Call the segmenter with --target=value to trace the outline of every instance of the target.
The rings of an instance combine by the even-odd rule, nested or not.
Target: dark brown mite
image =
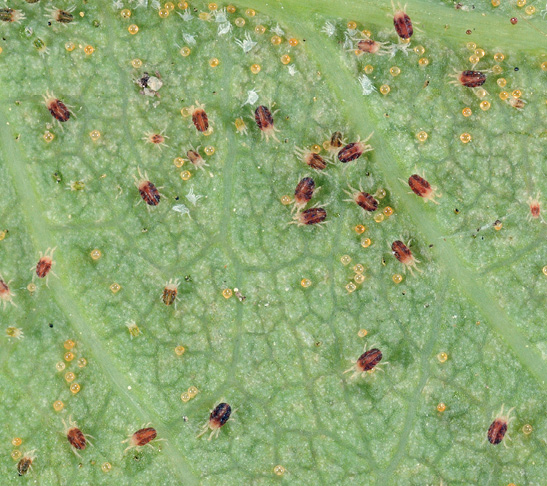
[[[343,144],[343,136],[341,132],[337,131],[336,131],[331,135],[330,142],[330,147],[337,148],[341,148]]]
[[[486,74],[482,73],[483,72],[468,70],[466,70],[461,72],[458,79],[463,86],[472,88],[482,86],[486,81]]]
[[[376,211],[378,207],[378,202],[373,196],[368,193],[364,192],[359,192],[354,194],[354,200],[360,207],[366,211],[371,212]]]
[[[22,458],[21,459],[17,465],[18,475],[21,476],[25,475],[31,467],[33,460],[31,457],[26,456]]]
[[[397,240],[392,243],[391,247],[393,255],[395,256],[397,260],[406,265],[413,263],[414,258],[409,248],[400,240]]]
[[[155,185],[151,182],[146,180],[142,180],[137,186],[140,194],[145,203],[151,206],[156,206],[160,203],[161,196],[158,190]]]
[[[350,143],[346,145],[338,152],[337,156],[339,161],[343,163],[347,163],[354,160],[358,159],[364,153],[373,149],[369,144],[365,144],[368,139],[364,141],[359,141]]]
[[[493,421],[489,428],[487,433],[488,441],[492,444],[496,445],[502,442],[504,438],[507,431],[507,421],[500,418]]]
[[[265,131],[273,127],[274,123],[273,117],[269,109],[262,105],[257,107],[255,111],[255,119],[256,123],[260,130]]]
[[[304,177],[297,185],[295,191],[295,206],[298,208],[302,208],[310,201],[313,196],[315,189],[315,184],[314,180],[310,177]]]
[[[299,226],[320,224],[324,222],[327,216],[327,211],[323,208],[310,208],[299,213],[293,218],[295,223]]]
[[[46,255],[47,256],[42,257],[37,264],[36,269],[36,273],[39,278],[45,278],[48,274],[52,267],[52,262],[53,264],[51,257]]]
[[[404,40],[409,39],[413,34],[413,28],[411,20],[409,16],[403,11],[395,12],[393,20],[395,29],[399,37]]]
[[[197,168],[204,169],[204,167],[208,165],[198,151],[191,149],[189,149],[186,154],[191,163]]]
[[[197,103],[197,108],[193,110],[192,117],[192,121],[194,125],[199,132],[206,132],[209,127],[209,122],[208,117],[204,109],[203,110],[204,106]]]
[[[209,427],[212,429],[218,429],[221,427],[229,420],[232,410],[229,404],[225,403],[221,403],[216,406],[214,410],[211,412],[209,420]]]
[[[305,157],[305,161],[308,166],[316,170],[323,170],[325,169],[327,165],[323,157],[316,153],[311,152]]]
[[[67,439],[71,446],[79,450],[83,450],[86,448],[87,442],[84,434],[80,429],[76,427],[71,427],[67,432]]]
[[[0,21],[8,23],[9,22],[13,22],[15,23],[25,19],[25,15],[22,11],[9,8],[0,8]]]
[[[51,97],[45,99],[46,106],[53,117],[60,122],[63,123],[69,120],[70,116],[70,112],[64,103],[58,99]]]
[[[52,19],[60,23],[65,24],[71,23],[74,19],[74,17],[72,13],[61,9],[57,9],[57,10],[52,11]]]
[[[380,350],[376,348],[373,348],[363,353],[358,359],[356,365],[356,370],[363,372],[369,371],[375,367],[382,359],[382,354]]]
[[[165,305],[172,305],[176,300],[178,292],[178,288],[179,280],[170,280],[165,286],[162,295],[162,299]]]

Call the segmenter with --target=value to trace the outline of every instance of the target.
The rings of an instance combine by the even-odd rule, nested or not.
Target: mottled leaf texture
[[[257,0],[251,5],[196,1],[165,4],[152,0],[58,2],[7,0],[0,28],[0,209],[0,272],[9,289],[1,291],[0,460],[0,484],[81,485],[437,485],[530,486],[546,484],[546,358],[547,229],[541,210],[546,198],[547,82],[546,12],[540,2],[441,2],[414,0],[405,7],[415,31],[408,44],[397,38],[390,1]],[[358,159],[341,162],[329,141],[336,130],[342,133],[341,145],[360,142]],[[294,206],[294,189],[303,177],[314,178],[314,196],[300,210]],[[499,445],[488,442],[487,431],[501,408],[508,419],[507,433]],[[461,86],[458,73],[472,70],[486,74],[486,83],[476,88]],[[411,191],[407,180],[416,173],[432,185],[427,199]],[[66,434],[75,425],[86,435],[86,449],[72,450]],[[36,275],[36,263],[54,247],[52,269],[44,279]],[[361,191],[378,201],[378,209],[366,212],[352,199]],[[354,52],[367,36],[380,43],[377,54]],[[229,403],[231,414],[208,422],[212,409]],[[32,466],[23,478],[18,475],[19,460],[33,456]],[[390,247],[397,240],[411,251],[395,258]],[[302,212],[313,207],[326,209],[325,224],[287,224],[323,220],[323,211]],[[530,198],[539,200],[540,217],[531,215]],[[365,348],[376,350],[356,363]]]

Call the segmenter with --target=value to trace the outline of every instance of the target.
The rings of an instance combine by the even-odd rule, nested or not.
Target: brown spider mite
[[[197,130],[202,133],[207,131],[209,127],[209,122],[208,117],[204,109],[206,105],[200,104],[197,100],[194,105],[190,109],[192,112],[192,121]]]
[[[10,304],[15,305],[13,302],[13,298],[14,294],[11,290],[9,286],[11,282],[12,281],[6,282],[0,273],[0,299],[2,300],[4,309],[6,307],[7,303],[12,303]]]
[[[147,445],[153,448],[152,444],[149,443],[157,438],[157,433],[156,429],[147,426],[148,424],[142,428],[138,430],[127,438],[121,443],[129,442],[129,446],[124,450],[124,453],[133,448],[137,448],[137,450]],[[156,439],[158,440],[166,440],[164,439]]]
[[[293,217],[293,221],[288,224],[297,224],[298,226],[313,225],[320,225],[324,223],[327,216],[327,213],[325,209],[321,207],[315,207],[303,211],[298,213]]]
[[[145,171],[144,177],[139,168],[138,170],[139,178],[138,180],[136,176],[134,176],[135,184],[139,191],[140,195],[142,199],[147,205],[152,206],[157,206],[159,203],[161,198],[161,194],[153,183],[148,180],[148,176]]]
[[[47,278],[55,262],[52,258],[54,252],[56,248],[48,248],[45,253],[39,252],[40,258],[35,268],[36,274],[39,278]]]
[[[24,12],[17,10],[9,8],[0,8],[0,21],[7,23],[18,23],[26,18]]]
[[[198,153],[199,148],[199,146],[197,150],[190,148],[186,153],[187,157],[192,164],[197,168],[204,170],[205,170],[204,167],[208,165],[201,155]]]
[[[208,429],[212,430],[208,440],[211,440],[213,436],[218,437],[221,427],[225,425],[230,419],[232,413],[236,411],[235,409],[233,412],[231,407],[228,403],[221,402],[211,411],[209,419],[204,425],[202,431],[198,434],[197,438],[203,435]]]
[[[415,269],[421,272],[422,271],[417,268],[416,263],[421,263],[412,254],[411,250],[400,240],[397,240],[392,243],[391,247],[392,253],[398,261],[400,261],[404,266],[404,271],[408,268],[412,275],[414,269]]]
[[[393,51],[393,49],[387,47],[389,43],[385,42],[379,42],[371,39],[366,36],[365,39],[358,40],[355,46],[355,50],[357,55],[361,55],[365,53],[370,54],[382,55],[391,54]]]
[[[24,454],[23,456],[17,464],[17,469],[19,476],[25,475],[32,467],[32,462],[36,459],[36,455],[34,453],[35,449]]]
[[[168,147],[168,146],[165,142],[165,140],[169,138],[168,136],[164,135],[164,131],[163,129],[160,133],[148,132],[146,132],[144,137],[142,139],[148,143],[156,145],[161,151],[162,146],[163,147]]]
[[[313,196],[316,189],[315,186],[315,181],[310,177],[305,177],[297,184],[294,195],[295,195],[294,207],[299,210],[303,209],[309,202]]]
[[[337,153],[345,144],[343,139],[343,135],[340,131],[336,131],[332,133],[332,134],[329,141],[329,151],[335,152]]]
[[[165,285],[162,294],[161,298],[165,305],[169,306],[175,303],[176,308],[176,302],[178,291],[178,287],[180,283],[179,279],[174,280],[170,279]]]
[[[496,415],[488,430],[487,435],[487,439],[491,444],[496,445],[503,441],[506,436],[510,440],[510,436],[506,434],[509,423],[515,418],[509,416],[514,409],[514,407],[509,410],[505,416],[504,413],[504,405],[502,405],[501,411]]]
[[[383,356],[381,351],[377,348],[373,347],[367,351],[365,346],[363,354],[358,358],[354,365],[345,371],[344,370],[344,374],[353,371],[353,373],[349,379],[352,380],[357,377],[362,376],[367,372],[370,372],[375,369],[381,370],[381,368],[376,368],[382,359]],[[385,361],[383,364],[387,364]]]
[[[541,208],[539,198],[540,198],[540,194],[539,193],[534,197],[530,197],[528,201],[529,207],[528,221],[529,220],[535,219],[539,219],[543,222],[545,222],[543,217],[541,214]]]
[[[363,141],[359,141],[350,143],[345,146],[338,152],[337,157],[340,162],[345,163],[358,159],[361,155],[374,149],[370,145],[366,143],[372,136],[372,133]]]
[[[364,210],[368,212],[373,212],[377,210],[378,206],[378,201],[370,194],[363,191],[361,187],[357,190],[348,185],[350,191],[343,191],[351,197],[351,199],[346,199],[345,202],[354,202],[358,205]]]
[[[393,21],[396,32],[399,37],[404,40],[410,39],[414,31],[411,19],[406,13],[406,4],[404,8],[399,5],[397,9],[392,0],[393,14]]]
[[[270,109],[265,106],[261,105],[255,109],[254,115],[255,121],[262,133],[266,138],[267,142],[271,137],[279,143],[279,141],[274,132],[279,131],[274,125],[274,119]]]
[[[64,428],[64,432],[71,447],[76,456],[81,457],[78,451],[85,450],[88,444],[92,445],[90,441],[86,438],[90,437],[93,438],[91,435],[85,434],[80,430],[75,422],[69,416],[69,421],[68,425],[63,421]]]
[[[67,107],[62,101],[58,99],[53,95],[48,92],[44,96],[44,102],[47,108],[55,119],[60,122],[63,123],[69,120],[71,113]]]
[[[68,24],[74,21],[74,17],[73,12],[75,8],[75,5],[65,10],[54,7],[50,7],[47,11],[47,15],[46,16],[49,20],[53,22],[57,22],[61,24]]]
[[[327,163],[323,157],[315,152],[297,147],[295,147],[295,155],[310,167],[317,171],[322,171],[327,167]]]
[[[449,76],[455,79],[449,83],[454,84],[459,84],[466,87],[473,88],[482,86],[486,81],[487,78],[485,73],[479,71],[469,70],[462,71],[457,71]]]
[[[426,202],[430,201],[437,204],[439,203],[434,198],[442,196],[436,192],[436,187],[431,186],[427,180],[417,174],[412,174],[408,180],[408,184],[413,193],[424,199]]]

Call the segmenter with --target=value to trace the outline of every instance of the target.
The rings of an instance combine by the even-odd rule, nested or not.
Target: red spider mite
[[[397,10],[392,1],[393,11],[394,9],[393,20],[394,26],[398,36],[404,40],[409,39],[413,34],[413,27],[412,22],[409,16],[405,13],[406,7],[402,8],[399,6]]]
[[[142,199],[147,205],[152,206],[156,206],[160,203],[161,195],[156,187],[153,183],[149,181],[146,173],[145,172],[144,177],[139,168],[138,172],[140,179],[137,179],[134,175],[135,184],[138,189]]]
[[[322,171],[327,167],[327,163],[322,156],[316,153],[295,146],[295,152],[296,156],[313,169],[317,171]]]
[[[354,365],[345,371],[344,370],[344,374],[352,371],[354,372],[350,379],[353,379],[359,376],[361,376],[365,373],[375,369],[382,359],[383,356],[381,351],[377,348],[373,348],[367,351],[365,346],[363,354],[358,358]],[[380,370],[382,368],[376,368]]]
[[[53,261],[52,257],[54,252],[56,248],[48,248],[44,254],[40,251],[40,257],[38,262],[35,268],[36,274],[39,278],[46,278],[50,272],[55,262]]]
[[[478,71],[468,70],[459,72],[459,71],[449,76],[454,77],[454,81],[451,81],[452,84],[460,84],[466,87],[473,88],[482,86],[486,81],[486,74],[482,72]]]
[[[303,209],[313,196],[315,189],[315,181],[310,177],[305,177],[297,184],[294,195],[295,195],[295,200],[294,204],[297,209]]]
[[[528,201],[530,211],[528,217],[529,220],[534,219],[539,219],[543,222],[545,221],[544,220],[541,214],[541,209],[539,200],[540,196],[539,192],[534,198],[530,197]]]
[[[48,13],[47,17],[52,21],[57,22],[63,24],[67,24],[73,22],[75,16],[71,13],[74,11],[75,7],[71,7],[66,10],[59,9],[52,7],[48,9]]]
[[[209,122],[208,117],[204,109],[205,106],[196,101],[196,105],[191,107],[190,109],[192,112],[192,121],[197,130],[202,133],[207,131],[209,127]]]
[[[386,47],[389,44],[386,42],[381,42],[375,41],[367,37],[367,38],[360,40],[356,43],[356,50],[358,55],[362,55],[364,53],[381,55],[390,54],[393,50]]]
[[[279,130],[274,126],[274,119],[272,114],[270,110],[265,106],[261,105],[256,108],[254,114],[255,121],[262,133],[266,138],[268,142],[270,136],[279,143],[279,141],[275,135],[275,132]]]
[[[412,191],[417,195],[422,198],[426,201],[431,201],[436,204],[438,204],[434,197],[440,197],[440,194],[436,194],[436,188],[431,186],[427,180],[417,174],[412,174],[408,180],[408,184]]]
[[[363,154],[374,149],[368,144],[365,143],[371,138],[372,134],[367,138],[363,141],[359,141],[350,143],[345,146],[338,152],[337,156],[339,161],[343,163],[347,163],[354,160],[358,159]]]
[[[319,225],[325,222],[326,216],[327,218],[327,213],[325,209],[320,207],[314,207],[300,212],[294,216],[293,220],[295,220],[289,224],[297,224],[298,226],[313,225]]]
[[[176,302],[178,291],[178,287],[180,283],[179,279],[174,280],[170,279],[166,284],[162,293],[162,299],[165,305],[169,306],[175,303],[176,307]]]
[[[22,11],[9,8],[0,8],[0,21],[8,23],[17,23],[26,18],[24,13]]]
[[[87,447],[87,444],[92,445],[87,438],[92,436],[85,434],[80,430],[75,422],[69,416],[69,424],[67,425],[63,419],[63,424],[65,429],[64,432],[71,447],[74,453],[79,457],[81,457],[78,451],[83,450]]]
[[[487,439],[491,444],[496,445],[503,441],[506,436],[509,440],[511,438],[507,435],[506,435],[509,423],[515,418],[509,416],[514,409],[514,407],[509,410],[505,416],[503,412],[504,407],[503,404],[500,413],[495,417],[488,430],[487,435]]]
[[[411,273],[413,273],[413,269],[420,271],[416,266],[416,263],[421,263],[412,254],[411,250],[400,240],[397,240],[392,243],[391,248],[393,254],[397,260],[401,262],[404,266],[404,271],[408,268]]]
[[[368,212],[373,212],[377,210],[378,206],[378,201],[370,194],[363,191],[361,187],[360,187],[359,191],[355,189],[348,185],[350,191],[343,191],[347,194],[352,198],[344,201],[350,202],[354,202],[358,205],[364,210]]]
[[[2,275],[0,273],[0,299],[2,300],[4,309],[6,307],[7,303],[12,303],[10,304],[15,305],[13,302],[13,298],[14,294],[11,290],[9,286],[11,283],[11,281],[7,282],[3,279]]]
[[[144,137],[142,138],[148,143],[150,143],[155,145],[160,149],[160,151],[163,146],[167,147],[167,144],[165,142],[166,139],[170,137],[164,135],[164,131],[159,132],[161,133],[147,132],[146,132]]]
[[[71,113],[65,104],[53,95],[48,92],[44,96],[44,102],[53,117],[60,122],[63,123],[69,120]]]
[[[203,426],[203,430],[199,433],[197,437],[199,437],[205,433],[209,429],[212,431],[208,439],[211,440],[213,436],[218,437],[221,427],[225,425],[230,419],[232,413],[232,409],[230,405],[226,403],[222,402],[215,407],[211,412],[208,422]]]
[[[32,464],[36,457],[34,453],[35,451],[34,450],[25,454],[20,460],[17,465],[17,469],[19,476],[22,476],[26,474],[32,468]]]
[[[203,169],[204,171],[204,167],[208,165],[198,151],[192,148],[188,150],[186,154],[190,162],[197,168]]]
[[[131,435],[121,443],[129,442],[129,446],[124,450],[124,453],[133,448],[140,448],[146,445],[153,447],[150,442],[157,438],[157,432],[154,428],[145,426],[145,427],[140,429]],[[163,440],[162,438],[157,440]]]

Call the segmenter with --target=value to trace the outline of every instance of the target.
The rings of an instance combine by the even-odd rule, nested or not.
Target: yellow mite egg
[[[386,84],[382,85],[381,84],[380,90],[381,94],[386,95],[390,92],[390,86]]]
[[[278,45],[281,44],[282,40],[278,35],[274,35],[271,39],[271,43],[274,45]]]
[[[208,4],[208,6],[209,10],[214,11],[216,11],[218,9],[218,5],[216,3],[212,2]]]
[[[498,7],[500,4],[500,0],[491,0],[491,3],[493,7]]]
[[[185,181],[189,180],[192,176],[192,175],[189,171],[185,170],[187,171],[182,171],[180,174],[181,179]]]
[[[371,246],[372,242],[370,238],[366,238],[361,241],[361,246],[365,248]]]
[[[470,134],[468,133],[462,133],[460,136],[460,140],[465,144],[466,144],[471,141],[472,138]]]
[[[113,283],[112,285],[111,283],[110,289],[112,292],[112,293],[116,294],[121,288],[121,286],[117,283]]]
[[[265,33],[266,29],[266,27],[260,24],[256,26],[254,30],[256,34],[261,35]]]
[[[160,18],[166,18],[168,17],[170,13],[168,9],[164,8],[158,11],[158,16],[159,14]]]
[[[184,117],[188,117],[192,114],[192,110],[188,107],[185,107],[181,109],[181,115]]]
[[[543,71],[547,71],[547,61],[543,62],[540,66]]]
[[[75,356],[72,352],[68,351],[70,352],[65,353],[64,357],[65,361],[69,362],[73,360]]]
[[[414,52],[419,55],[423,55],[425,52],[425,48],[423,46],[419,45],[414,47]]]
[[[204,149],[205,154],[209,156],[210,156],[214,155],[215,151],[215,147],[211,146],[206,146]]]
[[[185,46],[181,48],[179,52],[182,57],[187,57],[191,54],[191,50],[189,47]]]
[[[543,267],[542,270],[543,274],[547,276],[547,265]]]
[[[488,93],[482,88],[478,88],[475,92],[478,98],[484,98]]]
[[[499,52],[494,54],[494,60],[498,63],[502,62],[505,58],[504,54]]]
[[[11,452],[11,456],[13,460],[19,460],[22,454],[19,450],[15,450]]]
[[[472,115],[472,110],[468,107],[467,107],[462,110],[462,113],[464,117],[468,117]]]
[[[311,280],[305,278],[301,280],[301,286],[305,288],[310,287],[312,284]]]
[[[288,42],[291,47],[296,47],[294,46],[298,45],[299,41],[295,38],[290,38]]]
[[[356,289],[357,288],[355,284],[353,282],[349,282],[345,287],[345,288],[348,292],[349,293],[353,293]]]
[[[530,424],[525,424],[522,428],[522,430],[525,435],[529,435],[532,432],[533,428]]]
[[[420,58],[418,62],[420,66],[424,67],[428,65],[430,61],[428,60],[430,59],[423,57],[425,58]]]
[[[58,400],[54,402],[53,405],[54,410],[58,412],[62,410],[64,408],[64,404],[62,401]]]
[[[317,144],[315,144],[311,146],[310,151],[313,153],[317,154],[321,152],[321,146]]]
[[[364,72],[367,74],[371,74],[373,72],[374,68],[372,65],[366,65],[364,68]]]
[[[347,24],[347,28],[350,30],[355,30],[357,27],[357,23],[353,21],[349,21]]]
[[[176,355],[180,356],[184,354],[185,350],[184,346],[179,345],[177,346],[176,346],[174,350]]]
[[[16,437],[11,440],[13,447],[19,447],[22,443],[23,442],[21,438],[17,437]]]
[[[365,232],[366,228],[365,226],[360,224],[361,225],[356,225],[354,229],[357,234],[361,234]]]
[[[474,65],[478,63],[480,60],[480,58],[476,55],[471,55],[469,58],[469,62]]]
[[[211,58],[209,61],[209,63],[210,67],[214,68],[218,66],[220,64],[220,60],[219,62],[218,58]]]
[[[283,476],[286,470],[285,469],[282,465],[276,465],[273,469],[274,474],[278,476]]]
[[[400,284],[402,282],[403,278],[403,276],[399,274],[394,274],[392,277],[393,282],[396,284]]]
[[[0,231],[0,241],[4,240],[7,235],[7,230],[3,231]]]
[[[348,255],[343,255],[340,259],[341,263],[346,266],[352,261],[352,258]]]
[[[492,72],[495,74],[500,74],[504,71],[503,70],[500,65],[494,65],[492,68]]]
[[[372,36],[372,32],[369,30],[366,29],[362,30],[362,32],[365,36],[370,38]]]
[[[380,188],[379,187],[375,193],[375,197],[378,199],[384,199],[387,194],[385,190],[386,189]]]
[[[383,209],[383,213],[385,217],[390,217],[394,213],[393,209],[389,206],[387,206]]]
[[[245,11],[245,15],[247,15],[249,17],[253,17],[257,14],[256,13],[252,8],[251,10],[250,8]]]
[[[531,5],[527,7],[526,6],[525,13],[528,15],[533,15],[536,11],[536,10],[535,6]]]
[[[189,392],[183,392],[181,395],[181,399],[184,403],[188,402],[191,398],[188,393]]]
[[[445,352],[441,352],[437,354],[437,358],[439,362],[443,363],[447,361],[448,357],[447,353]]]
[[[280,200],[283,205],[289,205],[292,201],[291,197],[287,195],[283,195]]]
[[[73,382],[76,377],[74,373],[72,372],[67,372],[65,375],[65,381],[67,381],[68,383]]]
[[[353,268],[353,269],[356,274],[362,274],[364,271],[365,270],[363,265],[361,264],[356,264]]]
[[[87,360],[84,358],[79,358],[77,362],[78,367],[83,368],[87,366]]]
[[[225,299],[229,299],[233,294],[232,289],[228,288],[227,288],[222,291],[222,294]]]
[[[96,130],[92,130],[89,134],[89,135],[92,140],[92,141],[96,141],[100,138],[101,134],[100,131]]]
[[[261,66],[258,64],[253,64],[250,68],[251,72],[254,74],[258,74],[261,70]]]
[[[365,276],[361,274],[356,274],[354,277],[354,281],[355,283],[360,285],[361,284],[365,281]]]
[[[128,32],[132,35],[134,35],[138,33],[139,29],[139,27],[135,24],[131,24],[128,28]]]
[[[190,398],[194,398],[199,392],[199,391],[196,386],[192,386],[188,388],[188,393],[190,397]]]
[[[506,86],[507,82],[505,78],[499,78],[497,81],[498,86],[503,88],[504,87]]]
[[[240,17],[238,18],[236,18],[234,22],[237,27],[243,27],[245,24],[245,19],[244,19]]]
[[[59,372],[64,370],[66,366],[64,362],[60,361],[56,363],[56,368]]]
[[[164,8],[165,8],[170,11],[174,10],[175,6],[174,3],[170,2],[168,2],[164,4]]]
[[[380,223],[384,221],[385,217],[383,213],[379,213],[375,215],[374,218],[373,218],[376,223]]]
[[[77,394],[80,391],[81,387],[78,383],[74,383],[70,385],[70,390],[73,394]]]
[[[394,66],[390,68],[390,74],[395,77],[399,75],[401,71],[399,67],[395,66]]]
[[[480,103],[480,108],[484,111],[486,111],[490,109],[491,105],[489,101],[488,101],[485,100]]]
[[[183,166],[185,162],[185,160],[181,157],[178,157],[174,158],[173,162],[175,166],[175,167],[179,168]]]
[[[75,45],[73,42],[66,42],[65,45],[65,49],[70,52],[74,50],[76,46]]]
[[[496,231],[500,231],[502,228],[503,227],[503,223],[499,220],[495,222],[494,227],[494,228]]]
[[[64,342],[64,348],[68,350],[72,349],[75,345],[75,342],[73,340],[69,339]]]
[[[288,55],[283,55],[281,58],[281,62],[285,65],[289,64],[291,60],[290,56]]]
[[[472,51],[476,51],[475,50],[477,47],[476,43],[472,42],[468,42],[466,45],[467,49]]]
[[[446,405],[442,402],[437,405],[437,411],[440,412],[444,412],[446,409]]]
[[[509,93],[505,91],[503,91],[499,93],[499,96],[501,100],[505,100],[509,98]]]
[[[475,55],[480,58],[481,58],[485,56],[485,52],[484,49],[480,48],[479,48],[475,50]]]
[[[516,5],[520,8],[524,7],[526,4],[526,0],[517,0]]]
[[[358,336],[362,338],[366,336],[367,336],[368,332],[366,329],[360,329],[358,332]]]
[[[425,142],[427,140],[428,136],[427,132],[423,131],[421,131],[416,134],[417,139],[421,142]]]
[[[228,5],[226,8],[227,12],[230,13],[235,13],[236,11],[236,7],[232,5]]]
[[[127,9],[122,9],[124,10],[121,10],[120,14],[122,18],[126,18],[126,19],[131,17],[131,10]]]
[[[112,465],[108,462],[106,462],[101,465],[101,469],[104,473],[108,473],[112,468]]]
[[[43,139],[48,143],[50,143],[55,137],[56,136],[52,133],[46,130],[46,131],[43,136]]]
[[[522,96],[522,92],[520,90],[517,89],[515,90],[510,94],[515,98],[520,98]]]

